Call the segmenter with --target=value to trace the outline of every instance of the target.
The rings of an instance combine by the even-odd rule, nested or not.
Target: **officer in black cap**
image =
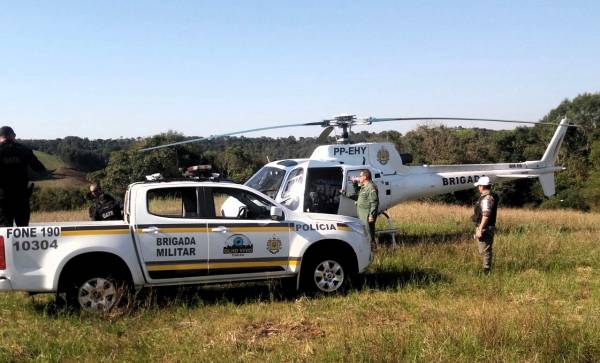
[[[94,199],[92,205],[89,209],[89,218],[94,221],[117,220],[121,220],[123,218],[120,204],[110,195],[104,192],[98,183],[95,182],[90,185],[90,192]]]
[[[48,171],[29,148],[15,141],[16,135],[12,128],[8,126],[4,126],[0,128],[0,226],[5,227],[11,227],[15,224],[18,226],[28,226],[30,217],[30,209],[29,200],[33,187],[29,185],[28,167],[39,173],[44,174]]]

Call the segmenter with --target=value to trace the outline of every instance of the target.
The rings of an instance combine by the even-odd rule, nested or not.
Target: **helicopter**
[[[325,128],[317,140],[325,140],[334,129],[342,130],[336,144],[318,146],[309,158],[278,160],[266,164],[244,183],[250,187],[263,193],[292,210],[313,213],[336,214],[356,217],[354,200],[346,196],[346,191],[351,190],[353,180],[363,170],[368,169],[379,192],[379,210],[384,216],[386,210],[404,201],[469,189],[483,176],[489,177],[492,183],[504,182],[518,179],[537,178],[540,182],[545,196],[555,195],[554,173],[566,169],[555,165],[561,144],[570,125],[565,117],[558,123],[476,118],[437,117],[405,118],[378,118],[372,117],[360,119],[353,115],[341,115],[318,122],[272,126],[193,139],[139,150],[146,151],[221,137],[266,130],[302,126],[320,126]],[[352,144],[349,137],[352,127],[369,125],[380,122],[412,120],[446,120],[546,124],[558,126],[541,159],[512,163],[411,166],[412,156],[408,154],[400,154],[392,143],[380,142],[358,143]],[[223,208],[235,210],[238,206],[231,202],[224,204]]]

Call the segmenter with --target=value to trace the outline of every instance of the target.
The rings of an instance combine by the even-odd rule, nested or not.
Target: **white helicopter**
[[[195,139],[143,149],[145,151],[216,138],[272,129],[302,126],[320,126],[325,127],[318,140],[326,138],[335,127],[341,129],[341,136],[334,145],[325,145],[317,147],[309,158],[280,160],[268,163],[252,176],[245,184],[269,196],[293,210],[301,210],[305,212],[322,213],[356,216],[354,201],[344,195],[351,186],[353,177],[357,176],[361,170],[368,169],[379,192],[379,208],[382,213],[400,202],[451,192],[473,188],[473,183],[483,176],[489,177],[493,183],[525,178],[538,178],[546,196],[555,195],[554,173],[565,169],[555,164],[560,147],[569,125],[566,117],[558,124],[539,122],[491,119],[429,117],[421,118],[375,118],[357,119],[355,115],[342,115],[318,122],[266,127]],[[513,163],[409,166],[413,156],[407,154],[399,154],[392,143],[349,143],[349,132],[353,126],[368,125],[378,122],[410,120],[450,120],[547,124],[558,126],[543,156],[538,160]]]

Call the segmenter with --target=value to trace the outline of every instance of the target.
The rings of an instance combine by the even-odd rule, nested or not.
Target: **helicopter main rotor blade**
[[[292,124],[273,126],[251,129],[244,130],[227,133],[222,134],[212,135],[208,137],[202,137],[183,141],[167,144],[151,147],[140,149],[139,152],[143,152],[147,151],[160,149],[175,146],[198,142],[205,140],[210,140],[221,137],[233,136],[236,135],[261,131],[276,129],[295,127],[302,126],[313,126],[318,125],[322,126],[324,125],[322,121],[317,122],[303,123]]]
[[[339,118],[330,119],[314,122],[291,124],[272,126],[244,130],[198,138],[141,149],[138,151],[142,152],[176,146],[224,137],[269,130],[305,126],[320,126],[326,128],[319,137],[317,142],[321,142],[330,134],[334,127],[350,127],[353,125],[367,125],[372,123],[398,121],[425,121],[429,120],[452,121],[468,121],[512,123],[523,124],[543,124],[557,126],[560,124],[545,122],[537,122],[516,120],[478,118],[446,117],[412,117],[382,118],[371,117],[364,119],[357,119],[352,115],[346,115],[347,120]],[[568,125],[566,126],[581,127],[578,125]]]
[[[203,140],[207,140],[207,138],[199,137],[201,138],[197,138],[178,142],[151,147],[139,149],[138,152],[143,152],[160,149],[170,147],[186,144],[191,143],[198,142]]]
[[[537,122],[517,120],[496,119],[478,118],[447,117],[421,117],[399,118],[381,118],[371,117],[366,119],[366,121],[371,122],[377,122],[400,121],[425,121],[429,120],[452,121],[470,121],[493,122],[513,123],[526,124],[543,124],[556,126],[560,125],[556,123],[544,122]],[[576,125],[567,125],[570,126],[578,126]]]
[[[317,139],[317,144],[320,144],[326,141],[329,135],[330,135],[334,128],[333,126],[328,126],[323,130]]]

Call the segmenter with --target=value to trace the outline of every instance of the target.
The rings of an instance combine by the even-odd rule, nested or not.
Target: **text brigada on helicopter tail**
[[[471,176],[451,177],[447,178],[443,177],[442,182],[444,186],[449,185],[455,185],[473,183],[477,182],[479,180],[480,176],[476,175],[475,176]]]
[[[341,146],[339,147],[334,147],[333,152],[333,156],[340,155],[362,155],[366,154],[367,146],[355,146],[345,147]]]

